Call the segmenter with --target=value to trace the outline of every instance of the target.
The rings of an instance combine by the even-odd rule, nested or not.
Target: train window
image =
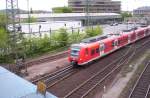
[[[91,54],[92,55],[96,54],[95,53],[95,49],[92,49]]]
[[[118,39],[118,45],[122,44],[121,43],[120,39],[119,41]]]
[[[102,46],[100,47],[100,51],[102,51],[106,48],[103,46]]]
[[[145,31],[145,35],[148,35],[148,31],[149,33],[148,29]]]
[[[132,38],[131,39],[132,35],[129,35],[128,38],[128,40],[131,40]]]
[[[99,53],[99,48],[97,48],[96,51],[96,53]]]
[[[128,37],[126,37],[126,41],[128,41]]]
[[[114,47],[115,46],[115,42],[113,41],[112,43],[112,47]]]
[[[115,45],[118,46],[118,41],[115,41]]]
[[[113,41],[112,46],[115,47],[113,46],[118,46],[118,41]]]
[[[105,44],[103,43],[101,44],[100,45],[100,51],[104,51],[105,49]]]
[[[88,48],[85,49],[85,54],[88,55]]]
[[[77,50],[73,49],[71,49],[71,56],[78,56],[79,55],[79,51],[81,51],[76,49]]]
[[[107,49],[107,44],[104,45],[104,50]]]

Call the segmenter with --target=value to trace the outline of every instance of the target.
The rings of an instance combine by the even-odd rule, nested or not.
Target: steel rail
[[[146,65],[144,69],[140,75],[133,88],[128,98],[132,98],[130,97],[134,94],[133,93],[135,90],[140,80],[147,68],[150,63],[150,60]]]
[[[150,92],[150,86],[149,84],[147,91],[145,98],[148,98],[148,96]]]
[[[46,75],[42,77],[32,81],[32,83],[37,83],[39,81],[46,81],[44,79],[46,78],[55,76],[62,73],[71,69],[73,69],[73,67],[72,66],[68,66],[64,68],[54,72]]]

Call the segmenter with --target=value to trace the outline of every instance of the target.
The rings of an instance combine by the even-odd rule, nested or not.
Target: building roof
[[[31,17],[39,18],[43,17],[47,18],[51,18],[55,17],[53,18],[58,17],[80,17],[88,15],[85,13],[61,13],[57,14],[59,13],[54,14],[56,13],[52,13],[50,14],[31,14]],[[120,16],[120,14],[114,13],[89,13],[89,16]],[[21,13],[20,18],[28,18],[28,14],[22,14]]]
[[[36,88],[36,86],[35,85],[31,83],[26,80],[25,80],[14,74],[10,72],[2,67],[0,67],[0,98],[43,98],[43,96],[42,95],[37,93]],[[51,94],[47,92],[46,94],[46,98],[58,98],[56,97]]]
[[[145,7],[140,7],[134,10],[150,10],[150,6],[143,6]]]

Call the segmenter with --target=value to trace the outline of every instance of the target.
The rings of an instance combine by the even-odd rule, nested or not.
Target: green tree
[[[52,8],[52,12],[55,13],[72,13],[72,9],[69,7],[54,7],[56,8]]]
[[[0,14],[0,28],[5,28],[6,27],[7,19],[6,15],[5,15],[1,13]]]
[[[59,44],[60,42],[60,46],[66,46],[68,44],[68,40],[69,36],[68,38],[68,33],[66,29],[62,28],[61,28],[58,33],[58,36],[56,40],[58,41]]]
[[[2,13],[0,13],[0,48],[3,48],[7,46],[8,36],[8,34],[6,30],[6,26],[7,20],[6,16]]]
[[[121,13],[121,14],[123,21],[125,18],[132,17],[132,14],[128,12],[125,12]]]
[[[8,44],[7,41],[8,43],[8,34],[4,28],[0,27],[0,48],[6,48]]]
[[[95,26],[97,27],[90,27],[85,30],[85,31],[87,35],[87,37],[91,37],[99,35],[101,35],[103,32],[102,28],[99,26]]]

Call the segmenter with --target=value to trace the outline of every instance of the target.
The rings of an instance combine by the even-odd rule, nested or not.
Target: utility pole
[[[89,0],[86,0],[86,26],[89,27]]]
[[[31,34],[31,30],[30,23],[31,21],[30,20],[31,16],[30,18],[30,7],[29,0],[27,0],[27,4],[28,16],[28,27],[29,33],[28,31],[29,35],[31,35],[30,32]],[[31,39],[31,36],[30,37]]]
[[[13,71],[17,72],[16,71],[18,70],[15,70],[17,66],[18,56],[18,52],[17,43],[19,40],[19,36],[18,38],[19,33],[21,33],[20,18],[19,10],[18,5],[18,0],[6,0],[6,11],[7,21],[7,25],[6,27],[9,32],[9,37],[10,41],[9,39],[10,45],[10,51],[11,49],[10,53],[12,54],[12,58],[14,58],[16,62],[15,61],[15,65],[16,66],[12,67]]]

